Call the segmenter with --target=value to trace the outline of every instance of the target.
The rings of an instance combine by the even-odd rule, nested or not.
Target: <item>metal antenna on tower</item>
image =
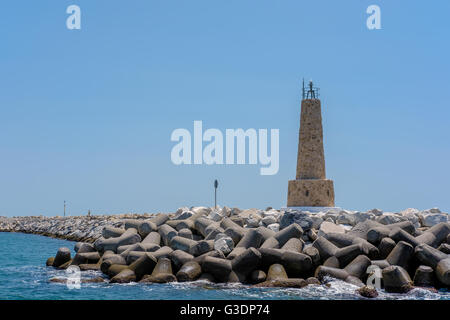
[[[319,96],[319,89],[318,87],[314,87],[312,79],[311,79],[308,86],[309,88],[307,92],[306,93],[306,99],[317,99]],[[303,83],[303,99],[305,99],[305,88]]]
[[[305,98],[305,88],[304,77],[302,80],[302,100],[306,99]]]

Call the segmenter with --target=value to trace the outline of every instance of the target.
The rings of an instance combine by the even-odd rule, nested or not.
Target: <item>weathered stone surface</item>
[[[310,230],[313,224],[313,221],[310,216],[306,213],[300,211],[292,210],[287,210],[282,216],[280,220],[280,228],[281,230],[285,228],[294,223],[297,223],[303,230],[304,231]]]
[[[417,228],[419,228],[421,225],[419,219],[419,215],[420,211],[414,208],[409,208],[399,212],[399,214],[406,218],[407,219]]]
[[[184,210],[178,214],[174,217],[174,220],[182,220],[187,219],[194,215],[194,213],[188,209],[186,210]]]
[[[290,180],[288,184],[288,201],[287,203],[288,207],[316,206],[317,207],[334,207],[334,188],[332,180],[324,179],[316,180],[312,179],[310,180]]]
[[[382,224],[387,225],[404,221],[408,220],[407,219],[407,218],[395,213],[385,212],[380,216],[376,218],[376,221]]]
[[[378,293],[375,287],[364,286],[356,290],[357,293],[366,298],[374,298],[378,297]]]
[[[298,152],[296,176],[296,179],[325,179],[325,162],[323,144],[323,136],[321,110],[321,104],[319,99],[304,99],[301,104],[301,110],[299,136]],[[325,205],[328,206],[335,206],[334,205]]]
[[[271,215],[264,217],[261,221],[265,226],[269,226],[269,225],[277,223],[277,218]]]
[[[215,239],[214,244],[214,249],[222,252],[226,255],[230,253],[234,248],[234,244],[233,239],[225,234],[218,234]]]
[[[449,220],[449,214],[445,213],[428,213],[424,212],[419,214],[419,218],[422,225],[423,226],[427,227],[431,227],[438,224],[442,222],[448,222]]]
[[[213,210],[208,217],[210,219],[217,222],[221,221],[224,217],[219,210]]]
[[[318,236],[324,236],[329,233],[340,233],[344,234],[345,233],[345,229],[340,225],[325,221],[321,225],[318,234]]]

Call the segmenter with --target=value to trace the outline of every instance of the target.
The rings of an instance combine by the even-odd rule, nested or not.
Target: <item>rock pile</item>
[[[119,215],[107,215],[83,216],[57,217],[35,216],[13,217],[0,217],[0,232],[16,232],[36,234],[45,236],[74,241],[90,242],[91,243],[101,237],[103,228],[107,226],[118,227],[123,227],[125,219],[144,219],[153,216],[152,214],[121,214]]]
[[[204,280],[221,283],[236,282],[254,285],[260,287],[302,287],[326,282],[329,276],[360,286],[359,293],[364,296],[376,297],[376,291],[364,285],[378,282],[387,292],[406,292],[415,286],[437,288],[450,286],[450,230],[449,215],[436,209],[421,211],[408,209],[398,213],[384,213],[377,209],[361,212],[334,209],[318,213],[290,210],[282,211],[269,208],[265,210],[228,208],[214,209],[205,207],[179,208],[175,214],[160,214],[149,217],[122,220],[123,228],[113,224],[103,227],[101,236],[94,243],[78,242],[75,247],[76,255],[71,258],[67,248],[60,248],[55,257],[47,259],[47,265],[60,268],[76,265],[82,270],[100,270],[109,277],[111,283],[125,283],[135,281],[147,283],[159,283]]]

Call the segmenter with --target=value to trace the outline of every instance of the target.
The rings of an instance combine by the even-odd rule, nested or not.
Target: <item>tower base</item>
[[[288,194],[287,207],[334,207],[334,188],[332,180],[324,179],[303,179],[299,180],[290,180],[288,186]]]

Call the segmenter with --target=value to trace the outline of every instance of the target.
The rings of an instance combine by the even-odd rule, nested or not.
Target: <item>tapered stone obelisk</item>
[[[288,192],[287,207],[334,207],[334,190],[333,181],[326,179],[325,168],[325,163],[323,143],[323,135],[321,111],[321,104],[320,100],[316,98],[318,95],[317,88],[314,88],[311,81],[309,85],[310,88],[306,95],[304,90],[301,106],[299,137],[296,176],[296,180],[290,180],[288,186]]]

